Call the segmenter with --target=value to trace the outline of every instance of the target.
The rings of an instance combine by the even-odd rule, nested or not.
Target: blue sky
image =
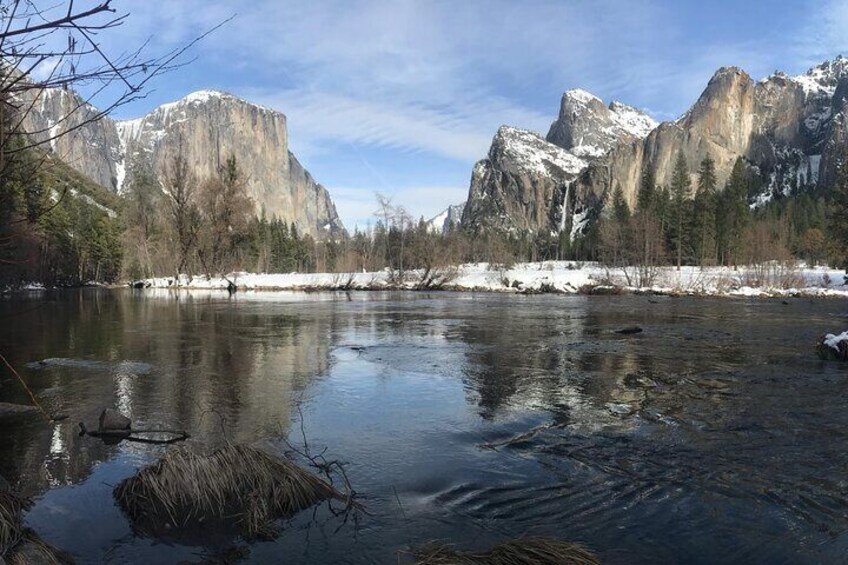
[[[136,117],[161,104],[202,88],[222,89],[282,111],[287,115],[291,148],[318,181],[327,186],[347,227],[367,224],[373,211],[375,190],[390,195],[415,216],[433,216],[448,205],[464,201],[474,161],[484,157],[496,128],[503,123],[535,130],[544,135],[557,113],[561,92],[580,86],[608,101],[615,99],[642,108],[659,120],[676,118],[696,99],[715,70],[722,65],[737,65],[759,79],[778,69],[795,74],[848,49],[848,0],[816,2],[702,1],[477,1],[473,0],[255,1],[188,0],[165,2],[115,0],[116,8],[131,13],[124,28],[101,39],[109,46],[125,48],[151,38],[152,53],[176,47],[235,13],[235,19],[191,50],[192,64],[158,80],[147,98],[120,109],[116,118]]]

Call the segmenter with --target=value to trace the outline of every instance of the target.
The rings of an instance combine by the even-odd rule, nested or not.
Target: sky
[[[348,229],[374,222],[375,192],[386,194],[416,217],[428,218],[466,198],[473,163],[484,157],[499,125],[506,124],[545,133],[557,115],[562,92],[580,87],[608,101],[618,100],[643,109],[658,120],[674,119],[685,111],[696,99],[718,67],[739,66],[757,80],[779,70],[798,75],[814,64],[848,51],[848,0],[770,2],[750,0],[685,1],[411,0],[253,0],[246,2],[215,0],[146,1],[113,0],[118,11],[130,13],[121,29],[101,33],[100,42],[114,53],[149,41],[147,49],[151,56],[178,47],[230,17],[234,18],[187,52],[188,65],[151,83],[145,98],[118,109],[114,118],[139,117],[158,105],[201,89],[220,89],[281,111],[287,116],[291,150],[319,182],[328,188]]]

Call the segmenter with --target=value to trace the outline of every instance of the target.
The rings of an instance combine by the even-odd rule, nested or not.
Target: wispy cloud
[[[309,148],[340,141],[432,153],[467,162],[482,156],[496,128],[504,122],[545,132],[554,117],[560,92],[578,84],[576,76],[593,86],[612,91],[639,88],[667,72],[660,64],[650,65],[648,56],[665,32],[653,24],[658,13],[650,1],[620,2],[514,2],[378,1],[346,2],[332,1],[309,3],[256,1],[239,6],[239,15],[225,29],[226,40],[210,40],[202,45],[203,56],[242,69],[241,91],[287,113],[296,136]],[[137,37],[149,28],[171,45],[183,41],[227,15],[224,4],[192,1],[133,7]],[[595,63],[599,58],[614,56],[621,73],[610,73]],[[191,26],[184,25],[194,11],[202,16]]]
[[[319,147],[322,141],[327,144],[346,143],[396,149],[404,151],[421,151],[470,163],[484,155],[498,125],[502,123],[519,123],[542,132],[550,125],[551,117],[497,98],[458,101],[451,105],[432,105],[413,100],[369,99],[348,95],[294,89],[281,91],[248,91],[248,97],[269,106],[286,109],[292,136],[309,149]]]
[[[198,61],[158,84],[157,100],[179,97],[191,88],[222,87],[286,113],[292,147],[318,179],[334,179],[329,186],[347,222],[369,217],[375,189],[389,192],[415,213],[427,216],[464,197],[472,162],[484,156],[496,128],[503,123],[545,132],[556,115],[561,92],[580,86],[608,100],[617,99],[647,109],[658,119],[672,119],[690,107],[718,66],[737,65],[758,79],[778,68],[796,72],[848,48],[848,0],[783,3],[778,11],[769,1],[670,2],[662,0],[529,0],[521,3],[510,0],[315,0],[256,0],[237,4],[220,0],[183,0],[179,2],[123,2],[132,15],[114,47],[133,46],[153,35],[156,50],[174,48],[237,12],[237,18],[192,51]],[[428,163],[415,168],[410,154]],[[386,154],[397,155],[395,164]]]
[[[801,31],[792,42],[792,54],[799,64],[806,66],[811,66],[825,59],[829,59],[838,54],[848,55],[848,7],[848,0],[824,0],[811,8],[808,12]]]

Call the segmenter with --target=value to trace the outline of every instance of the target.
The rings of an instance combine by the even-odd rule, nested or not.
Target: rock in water
[[[105,409],[101,414],[99,420],[99,425],[98,432],[129,431],[131,428],[131,420],[127,417],[115,410],[111,409]]]
[[[0,402],[0,419],[10,418],[14,418],[33,414],[37,412],[37,407],[30,405],[24,405]]]
[[[637,334],[643,332],[642,328],[638,326],[633,326],[618,330],[616,333],[627,335]]]
[[[816,346],[816,353],[821,359],[826,360],[848,361],[848,330],[838,335],[830,334],[826,334],[819,339]]]

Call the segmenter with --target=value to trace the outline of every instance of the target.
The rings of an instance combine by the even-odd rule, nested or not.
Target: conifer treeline
[[[121,274],[122,250],[120,240],[122,229],[119,217],[119,199],[52,157],[33,149],[27,149],[24,136],[8,136],[0,151],[0,286],[18,285],[33,282],[42,282],[55,285],[73,285],[92,280],[107,281],[116,280]],[[7,106],[0,100],[0,131],[10,131],[6,121],[12,118]]]
[[[699,164],[694,185],[685,159],[681,153],[676,160],[669,187],[657,186],[653,170],[644,170],[633,211],[629,208],[619,186],[614,189],[611,203],[613,211],[600,221],[597,246],[599,259],[613,266],[634,265],[664,265],[731,266],[756,264],[768,261],[806,260],[810,265],[825,261],[841,266],[844,261],[839,230],[846,224],[835,213],[836,207],[828,202],[823,191],[813,186],[796,185],[790,197],[774,197],[765,204],[752,208],[751,202],[764,191],[761,179],[749,169],[741,158],[737,160],[725,185],[718,188],[714,161],[708,156]],[[844,190],[844,182],[840,181],[832,192],[835,204]],[[848,221],[848,205],[845,216]]]

